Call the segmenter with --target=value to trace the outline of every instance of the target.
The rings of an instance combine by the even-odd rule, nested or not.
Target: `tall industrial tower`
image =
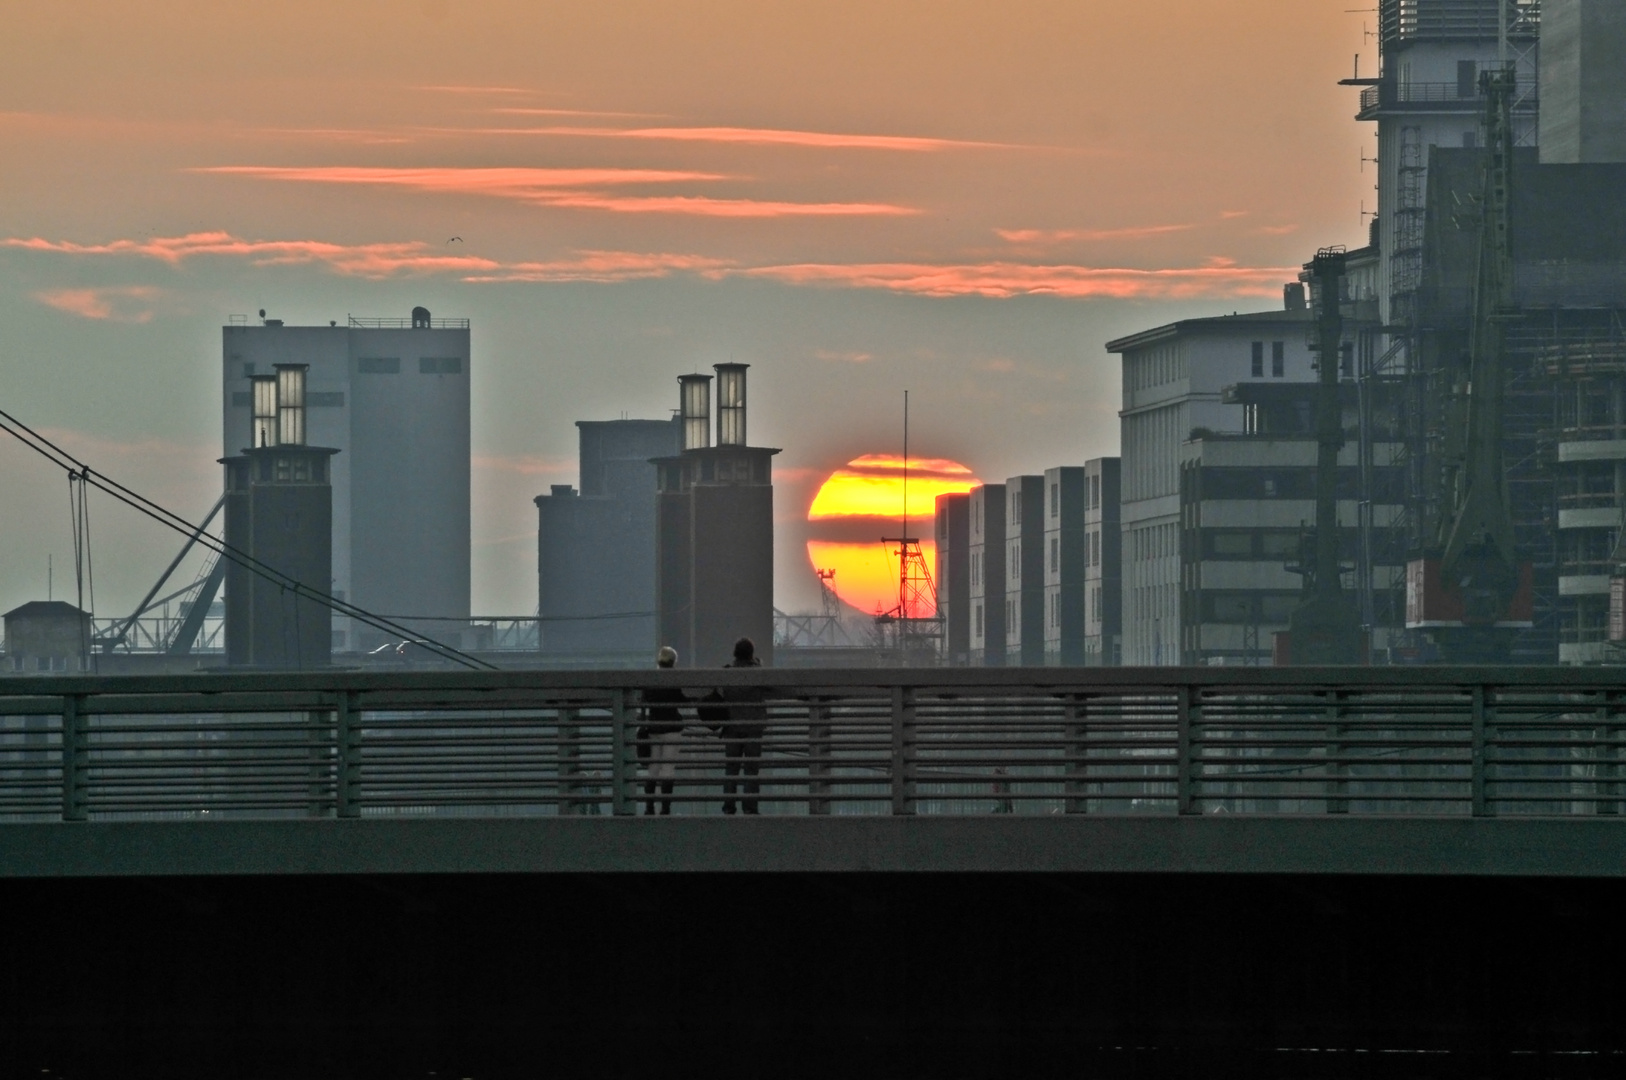
[[[332,461],[332,582],[335,597],[411,626],[416,616],[425,635],[458,644],[446,620],[468,620],[470,611],[470,331],[467,319],[435,319],[420,306],[407,318],[352,318],[325,326],[288,326],[273,318],[254,326],[240,321],[223,327],[222,372],[223,456],[234,456],[253,445],[253,381],[283,363],[308,368],[305,421],[310,442],[341,451]],[[332,628],[334,651],[364,651],[385,642],[384,633],[335,617]]]

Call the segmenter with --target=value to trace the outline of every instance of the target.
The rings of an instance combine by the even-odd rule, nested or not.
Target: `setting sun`
[[[889,610],[898,603],[898,546],[882,544],[882,537],[897,537],[903,525],[905,478],[903,458],[895,455],[863,455],[831,474],[820,487],[808,511],[810,538],[806,546],[813,568],[836,571],[831,585],[844,602],[866,613]],[[935,568],[934,514],[938,495],[967,492],[980,483],[967,467],[945,458],[912,458],[908,460],[907,487],[909,534],[918,538],[927,567]]]

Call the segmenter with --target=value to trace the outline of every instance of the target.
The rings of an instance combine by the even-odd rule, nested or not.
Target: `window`
[[[1461,140],[1461,146],[1466,149],[1475,149],[1477,146],[1477,132],[1474,130],[1467,130],[1462,133]]]
[[[1059,551],[1059,538],[1052,537],[1050,543],[1050,569],[1053,573],[1058,571],[1059,561],[1058,553]]]
[[[1251,376],[1256,377],[1264,377],[1264,341],[1253,341],[1251,347],[1252,351],[1251,360]]]
[[[462,374],[462,359],[458,357],[419,357],[419,370],[421,374]]]
[[[1341,376],[1345,378],[1354,378],[1354,347],[1353,343],[1341,345],[1340,352],[1340,366]]]
[[[975,635],[980,638],[984,634],[983,621],[983,609],[982,604],[978,603],[974,608]]]
[[[1277,341],[1272,343],[1272,377],[1280,378],[1285,376],[1285,342]]]
[[[1099,475],[1090,477],[1090,501],[1092,509],[1098,509],[1100,506],[1101,479]]]
[[[358,361],[358,374],[398,374],[400,370],[400,359],[396,357],[360,357]]]
[[[1051,518],[1059,517],[1059,484],[1053,482],[1050,486],[1050,504]]]

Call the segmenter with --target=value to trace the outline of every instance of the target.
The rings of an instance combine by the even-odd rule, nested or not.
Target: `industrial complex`
[[[1181,320],[1102,342],[1122,371],[1119,456],[1057,463],[937,500],[930,568],[909,522],[883,543],[898,572],[898,606],[873,616],[841,608],[822,573],[823,611],[788,615],[773,603],[773,457],[746,439],[746,364],[677,377],[677,406],[668,418],[579,421],[580,479],[536,496],[538,606],[533,614],[481,619],[470,612],[470,324],[415,308],[408,318],[353,318],[316,327],[234,317],[222,335],[222,540],[201,525],[187,542],[211,552],[205,571],[177,591],[173,563],[130,617],[103,620],[64,602],[32,603],[6,615],[5,668],[14,672],[449,663],[570,667],[645,666],[660,644],[677,648],[683,666],[717,667],[749,636],[765,664],[828,665],[1054,666],[1488,663],[1607,664],[1626,660],[1626,9],[1614,0],[1379,0],[1380,71],[1348,78],[1355,120],[1376,125],[1378,200],[1364,247],[1311,247],[1274,309]]]

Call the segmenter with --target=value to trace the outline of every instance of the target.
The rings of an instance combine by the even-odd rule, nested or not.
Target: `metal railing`
[[[1483,109],[1483,99],[1476,88],[1466,94],[1458,82],[1403,82],[1387,80],[1381,83],[1363,88],[1360,95],[1360,111],[1364,113],[1380,108],[1408,105],[1459,103],[1472,110]],[[1516,87],[1515,109],[1535,109],[1538,105],[1538,87],[1534,81],[1526,79],[1519,82]]]
[[[349,328],[368,329],[410,329],[418,325],[410,318],[388,317],[360,317],[351,315],[346,318]],[[467,329],[471,326],[469,318],[431,318],[428,329]]]
[[[727,799],[767,814],[1323,814],[1586,815],[1626,813],[1626,680],[1606,669],[1085,669],[630,672],[356,673],[0,678],[0,820],[633,814],[651,809],[650,770],[665,772],[673,790],[652,793],[679,813],[718,813]],[[650,690],[682,688],[681,733],[648,740],[641,701]],[[705,700],[717,686],[730,701]]]

